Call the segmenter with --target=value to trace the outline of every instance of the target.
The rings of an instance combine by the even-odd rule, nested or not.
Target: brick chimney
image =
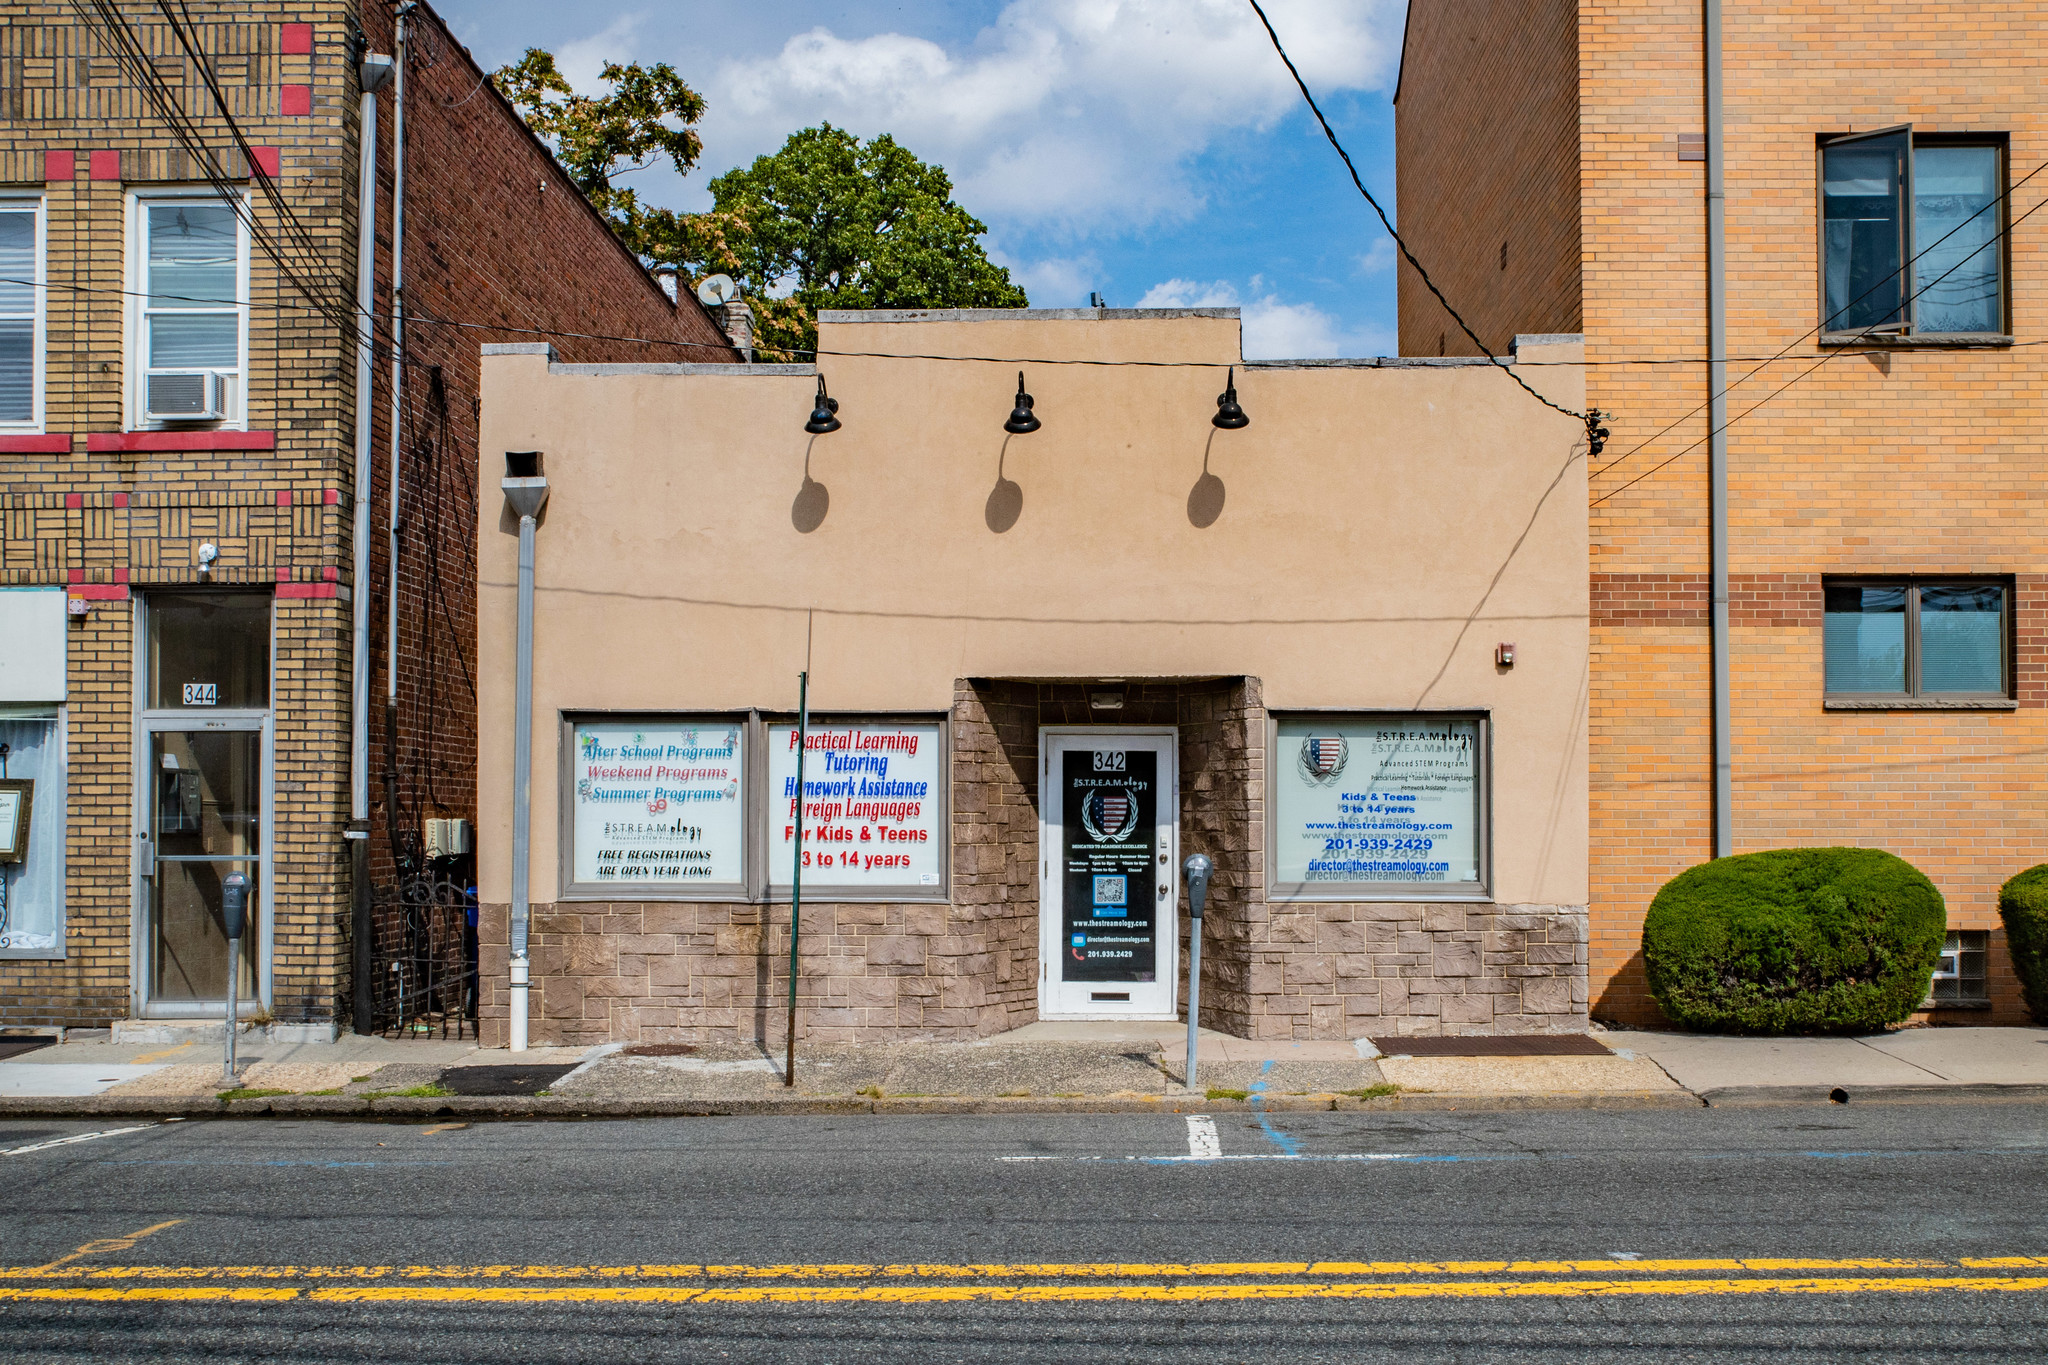
[[[754,358],[754,317],[752,308],[741,298],[736,298],[722,307],[724,329],[733,346],[738,349],[744,361],[751,363]]]

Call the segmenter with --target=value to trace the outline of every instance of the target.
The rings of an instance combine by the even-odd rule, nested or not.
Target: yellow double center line
[[[967,1264],[690,1264],[607,1266],[514,1265],[266,1266],[82,1266],[74,1264],[0,1268],[0,1301],[431,1303],[762,1303],[1187,1302],[1238,1300],[1577,1297],[2048,1291],[2048,1257],[2013,1256],[1946,1260],[1886,1258],[1765,1258],[1189,1263]]]

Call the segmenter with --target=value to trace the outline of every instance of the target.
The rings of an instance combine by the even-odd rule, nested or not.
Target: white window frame
[[[33,284],[32,291],[33,326],[32,337],[32,415],[28,421],[0,420],[0,434],[42,434],[46,418],[45,404],[47,284],[47,219],[45,199],[41,194],[0,194],[0,211],[31,209],[35,216]]]
[[[225,418],[193,421],[147,420],[147,321],[150,316],[148,270],[148,207],[176,201],[221,202],[222,195],[211,187],[132,189],[125,198],[129,294],[126,323],[125,354],[129,358],[125,426],[127,430],[247,429],[249,375],[250,249],[248,192],[242,190],[230,207],[235,208],[237,268],[236,272],[237,362]]]

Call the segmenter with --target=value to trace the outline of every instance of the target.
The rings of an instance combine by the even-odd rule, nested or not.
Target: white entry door
[[[1157,727],[1120,730],[1049,728],[1040,731],[1041,954],[1040,1017],[1051,1019],[1174,1019],[1177,1015],[1177,760],[1175,731]]]

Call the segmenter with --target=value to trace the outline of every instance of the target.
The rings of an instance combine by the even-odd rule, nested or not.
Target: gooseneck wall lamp
[[[828,395],[825,381],[821,373],[817,380],[817,391],[814,407],[804,429],[812,435],[829,433],[840,429],[842,424],[836,415],[840,403]]]
[[[1023,372],[1018,373],[1018,387],[1013,410],[1004,424],[1004,431],[1014,434],[1025,434],[1038,430],[1042,424],[1033,411],[1034,399],[1025,389]]]
[[[1234,384],[1234,366],[1227,371],[1226,390],[1217,398],[1217,411],[1212,418],[1212,424],[1219,429],[1230,430],[1241,429],[1249,425],[1250,419],[1239,404]]]

